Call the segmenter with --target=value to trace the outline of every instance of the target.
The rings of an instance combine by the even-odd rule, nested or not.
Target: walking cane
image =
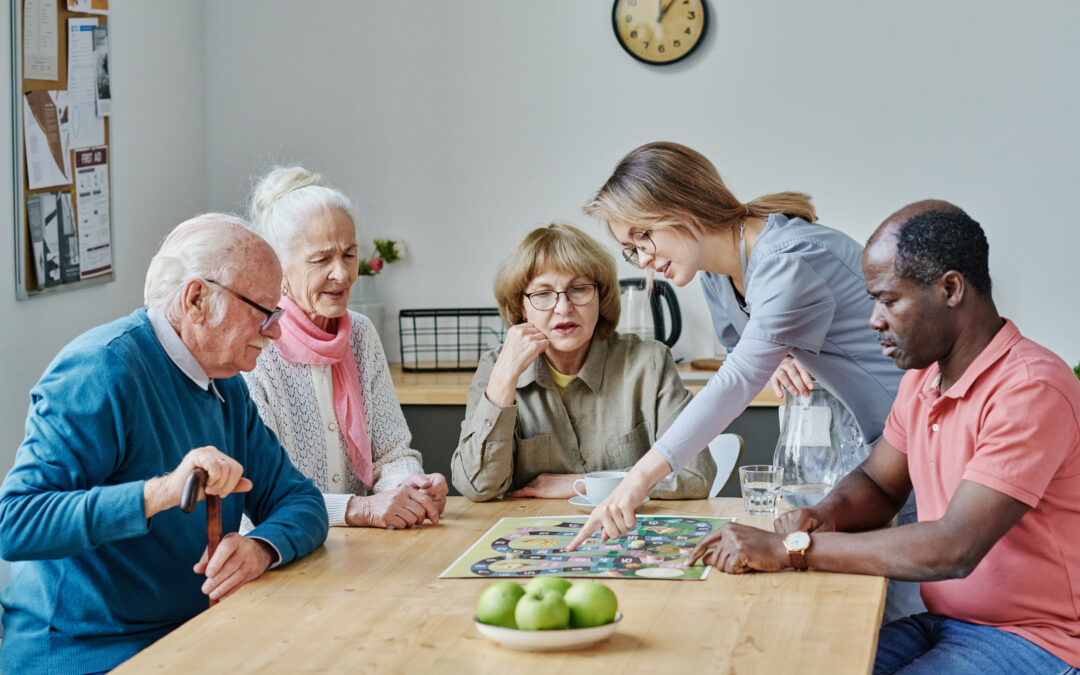
[[[207,541],[207,561],[211,560],[221,539],[221,502],[220,497],[206,494],[205,497],[206,505]],[[199,490],[204,490],[208,476],[204,469],[196,468],[190,474],[184,486],[182,493],[180,508],[185,513],[192,513],[197,506]],[[218,602],[210,598],[208,606],[212,607]]]

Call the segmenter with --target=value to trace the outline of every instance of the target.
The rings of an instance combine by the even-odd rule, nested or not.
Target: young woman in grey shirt
[[[502,347],[483,356],[469,390],[466,415],[452,465],[452,483],[464,496],[480,502],[504,495],[516,497],[567,498],[574,496],[572,481],[589,471],[627,469],[639,460],[692,399],[678,375],[671,353],[664,344],[614,332],[620,313],[619,287],[613,259],[598,242],[572,227],[558,224],[532,231],[509,255],[498,271],[494,290],[503,319],[509,327]],[[650,496],[663,498],[706,498],[717,470],[709,453],[698,453],[671,479],[651,487]]]

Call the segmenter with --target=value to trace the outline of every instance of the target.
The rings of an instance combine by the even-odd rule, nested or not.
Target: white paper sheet
[[[23,77],[27,79],[58,80],[57,4],[55,0],[25,0],[23,15]]]
[[[35,91],[24,94],[23,120],[28,189],[33,190],[71,183],[70,152],[70,135],[65,91]]]
[[[103,274],[111,269],[111,252],[108,165],[108,148],[104,146],[75,151],[75,187],[79,245],[80,271],[81,279]]]
[[[70,147],[79,148],[103,145],[105,141],[104,120],[96,113],[96,61],[93,51],[93,31],[99,25],[96,18],[68,20],[68,67],[67,65],[69,122],[71,136]]]
[[[109,49],[108,26],[101,26],[93,29],[93,55],[95,63],[95,84],[96,112],[99,117],[104,117],[111,114],[111,95],[109,73]]]

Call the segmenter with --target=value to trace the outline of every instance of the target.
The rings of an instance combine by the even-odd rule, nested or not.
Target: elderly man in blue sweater
[[[109,670],[207,607],[207,600],[225,597],[273,566],[288,563],[312,551],[326,539],[328,519],[321,494],[289,461],[274,435],[263,425],[239,372],[253,370],[259,352],[281,333],[276,323],[282,272],[273,250],[239,218],[208,213],[174,228],[150,263],[145,286],[146,308],[82,334],[60,352],[33,388],[24,441],[0,490],[0,556],[13,562],[10,582],[2,594],[4,632],[0,663],[3,673],[84,673]],[[211,560],[206,559],[205,512],[185,516],[178,508],[184,482],[195,467],[207,471],[206,493],[220,497],[224,537]],[[257,525],[246,537],[236,533],[244,512]]]

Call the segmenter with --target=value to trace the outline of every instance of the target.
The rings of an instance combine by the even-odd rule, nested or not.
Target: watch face
[[[788,534],[785,538],[784,543],[786,548],[789,550],[797,551],[806,549],[809,545],[810,541],[810,537],[808,533],[801,531],[797,531]]]
[[[661,65],[673,63],[686,57],[699,45],[707,26],[706,8],[703,0],[615,0],[612,14],[613,28],[620,43],[626,51],[637,59],[647,63]]]

